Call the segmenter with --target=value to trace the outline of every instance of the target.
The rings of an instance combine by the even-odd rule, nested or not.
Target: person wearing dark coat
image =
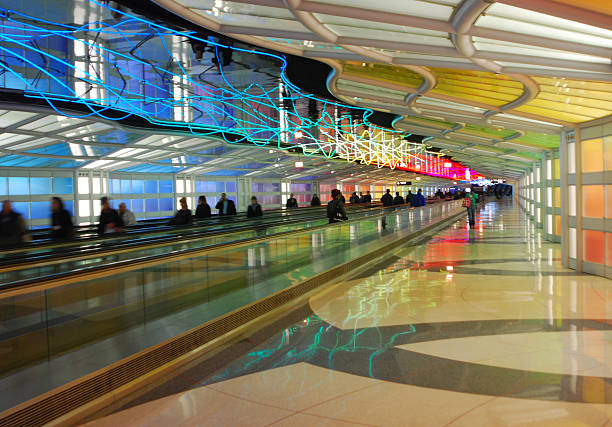
[[[293,193],[291,193],[289,198],[286,203],[286,207],[289,208],[298,208],[298,203],[296,199],[295,198]]]
[[[344,203],[341,198],[341,192],[337,189],[333,189],[331,193],[332,199],[327,206],[327,214],[330,224],[344,221],[348,219],[344,205]]]
[[[392,206],[393,204],[393,197],[390,193],[390,191],[391,190],[387,189],[385,194],[381,197],[381,202],[385,207]]]
[[[349,197],[349,202],[352,204],[358,204],[360,203],[360,199],[356,192],[353,192],[350,198]]]
[[[409,190],[408,194],[407,194],[405,199],[405,203],[408,204],[412,205],[412,200],[414,196],[412,192]]]
[[[112,233],[121,231],[124,224],[122,220],[117,211],[110,207],[110,203],[108,197],[103,197],[100,199],[102,207],[98,222],[97,230],[98,234]]]
[[[67,239],[73,237],[74,233],[74,227],[70,213],[64,208],[64,204],[62,199],[58,197],[52,197],[52,207],[51,205],[52,213],[51,220],[52,224],[51,231],[51,237],[55,240]]]
[[[219,216],[225,216],[236,215],[236,209],[235,205],[233,201],[227,198],[226,193],[222,193],[221,198],[217,203],[215,207],[219,212]]]
[[[263,215],[262,208],[260,204],[258,203],[257,199],[254,195],[251,199],[251,203],[248,207],[247,212],[247,217],[249,218],[262,217]]]
[[[319,198],[316,194],[313,194],[311,201],[311,206],[321,206],[321,202]]]
[[[212,217],[211,216],[211,209],[209,205],[207,204],[206,197],[203,195],[199,197],[198,201],[198,205],[196,209],[195,218],[199,219]]]
[[[25,221],[20,213],[13,211],[11,201],[5,200],[2,206],[2,210],[0,213],[0,245],[15,245],[23,242],[27,240],[27,230]]]
[[[404,199],[400,194],[399,192],[396,192],[396,195],[394,199],[393,200],[393,205],[401,205],[405,203]]]
[[[188,209],[187,200],[184,196],[179,201],[181,208],[176,213],[174,217],[169,221],[169,225],[174,225],[178,226],[191,224],[193,220],[191,211],[192,210]]]
[[[363,197],[363,201],[360,203],[370,203],[372,202],[372,198],[370,192],[371,191],[367,191],[365,195]]]

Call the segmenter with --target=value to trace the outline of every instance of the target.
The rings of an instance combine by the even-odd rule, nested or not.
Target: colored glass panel
[[[602,264],[604,263],[605,249],[605,234],[603,231],[587,230],[583,230],[584,242],[584,251],[583,260],[587,262]]]
[[[612,233],[606,233],[607,249],[607,254],[606,265],[608,266],[612,266]]]
[[[596,139],[586,140],[582,142],[582,172],[598,172],[603,170],[603,141],[601,137]]]
[[[582,187],[583,216],[593,218],[604,218],[604,190],[603,185],[586,185]]]
[[[561,200],[560,187],[554,187],[553,190],[553,195],[554,207],[560,208],[561,206]]]

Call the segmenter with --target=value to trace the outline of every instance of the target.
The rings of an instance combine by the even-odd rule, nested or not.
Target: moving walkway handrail
[[[188,226],[175,228],[178,234],[170,235],[156,236],[125,241],[109,244],[104,243],[90,248],[78,247],[71,251],[55,253],[45,253],[27,258],[19,257],[0,260],[0,272],[11,271],[23,266],[37,266],[69,260],[73,258],[100,256],[134,250],[142,250],[152,247],[169,245],[175,242],[186,243],[204,238],[241,233],[245,231],[301,223],[308,220],[325,220],[322,216],[313,216],[299,215],[295,218],[282,217],[275,222],[260,222],[256,219],[237,223],[242,225],[235,226],[228,230],[209,230],[205,229],[199,232],[195,231],[182,235],[180,231],[194,230]],[[53,262],[47,262],[50,258]]]
[[[209,222],[209,220],[200,220],[194,225],[184,227],[182,226],[172,226],[165,224],[155,227],[134,230],[129,228],[122,232],[102,235],[95,234],[94,236],[59,241],[47,240],[13,246],[4,248],[0,248],[0,259],[8,254],[22,254],[31,251],[82,245],[87,244],[92,244],[109,240],[116,240],[119,238],[137,236],[145,236],[148,234],[161,233],[166,232],[171,233],[178,230],[189,230],[195,228],[213,227],[215,226],[233,224],[244,222],[251,222],[254,220],[244,217],[237,221],[235,216],[230,217],[222,217],[214,222]],[[279,217],[282,218],[297,217],[311,214],[313,210],[295,209],[288,212],[283,211]],[[377,207],[379,205],[354,205],[350,209],[356,209],[363,210]],[[271,218],[267,214],[264,218]],[[314,210],[320,210],[318,207]]]
[[[126,271],[130,269],[146,267],[153,264],[157,264],[161,261],[166,262],[173,259],[198,254],[203,254],[224,248],[234,248],[290,235],[298,235],[329,227],[388,215],[390,211],[400,208],[413,209],[408,205],[397,205],[389,207],[382,207],[371,215],[367,215],[368,211],[364,216],[333,224],[324,224],[297,230],[291,230],[264,236],[256,236],[231,242],[219,243],[201,247],[184,249],[161,254],[151,255],[108,263],[104,265],[90,266],[59,273],[53,273],[42,277],[24,279],[0,285],[0,297],[6,297],[30,292],[34,289],[50,289],[76,282],[85,276],[89,278],[102,277],[118,270]]]

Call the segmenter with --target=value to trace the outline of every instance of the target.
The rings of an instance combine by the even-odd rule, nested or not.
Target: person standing
[[[405,202],[406,204],[410,204],[412,207],[412,200],[414,196],[410,189],[407,195],[406,194]]]
[[[0,213],[0,243],[3,245],[15,245],[27,241],[27,230],[25,222],[21,214],[17,213],[12,208],[11,201],[5,200],[2,206],[2,210]]]
[[[174,217],[170,220],[169,225],[176,225],[178,226],[191,224],[193,220],[191,211],[188,207],[186,198],[182,197],[179,201],[180,205],[180,209],[176,213]]]
[[[221,198],[217,203],[215,207],[219,212],[219,216],[225,216],[236,215],[236,208],[234,203],[232,200],[228,199],[226,193],[222,193]]]
[[[411,206],[414,207],[419,207],[424,206],[426,205],[426,201],[421,189],[417,190],[417,194],[413,196]]]
[[[137,221],[135,215],[130,211],[126,208],[126,204],[123,202],[121,202],[118,207],[118,213],[122,221],[124,226],[129,226],[136,225]]]
[[[360,203],[360,199],[356,192],[353,192],[350,198],[349,197],[349,202],[352,204],[358,204]]]
[[[399,192],[396,192],[396,195],[394,199],[393,200],[393,205],[402,205],[405,203],[404,199],[400,194]]]
[[[344,204],[341,198],[341,192],[337,189],[333,189],[331,192],[332,199],[327,205],[327,215],[330,224],[344,221],[348,219],[344,205]]]
[[[475,220],[476,204],[478,200],[478,196],[472,192],[466,192],[465,197],[463,204],[467,211],[469,224],[471,227],[475,226]]]
[[[372,201],[372,197],[370,193],[370,191],[367,191],[365,196],[364,197],[364,203],[371,203]]]
[[[202,195],[198,197],[198,205],[196,209],[195,218],[198,219],[207,218],[211,217],[211,209],[206,200],[206,196]]]
[[[298,208],[298,203],[296,199],[295,198],[293,193],[291,193],[289,198],[286,203],[286,207],[289,208]]]
[[[117,211],[110,207],[110,202],[108,197],[102,197],[100,200],[102,207],[100,215],[98,220],[98,224],[97,228],[98,234],[105,234],[109,233],[120,232],[123,226],[123,222]]]
[[[251,203],[248,207],[247,212],[247,217],[249,218],[262,217],[263,215],[262,208],[260,204],[258,203],[257,199],[254,195],[251,199]]]
[[[51,228],[51,237],[55,240],[68,239],[73,237],[74,233],[74,227],[70,213],[66,210],[62,199],[58,197],[52,197],[51,209],[52,213],[51,218],[52,227]]]
[[[317,194],[313,194],[311,201],[311,206],[321,206],[321,202]]]
[[[390,192],[390,189],[387,189],[385,194],[381,197],[381,202],[384,207],[388,207],[393,205],[393,197]]]

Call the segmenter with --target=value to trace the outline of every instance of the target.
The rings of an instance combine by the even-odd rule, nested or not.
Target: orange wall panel
[[[587,230],[583,230],[584,242],[584,249],[583,260],[588,262],[602,264],[604,263],[605,253],[605,233],[601,231]]]
[[[603,185],[585,185],[582,187],[583,195],[583,216],[593,218],[604,218],[604,202],[605,198]]]
[[[604,166],[603,157],[603,141],[602,137],[597,139],[587,140],[582,142],[582,172],[597,172],[602,171]]]

